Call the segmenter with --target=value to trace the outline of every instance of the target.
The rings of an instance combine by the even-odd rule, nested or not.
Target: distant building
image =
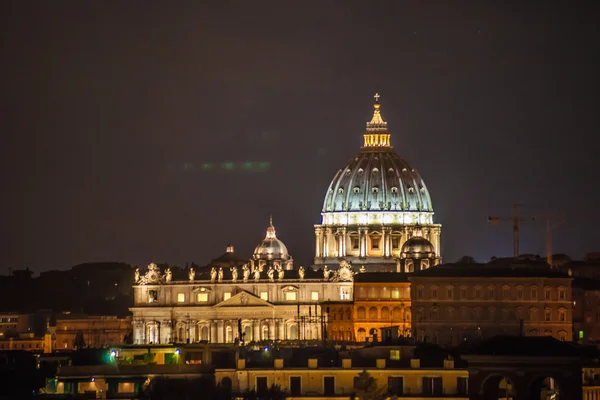
[[[497,263],[466,265],[448,264],[415,273],[410,276],[413,317],[412,322],[413,333],[419,341],[425,341],[445,345],[457,345],[465,341],[486,339],[499,334],[538,336],[551,336],[564,341],[572,341],[572,304],[571,277],[551,269],[544,263],[523,262],[519,264],[504,265]]]
[[[393,326],[398,328],[397,336],[411,337],[411,305],[410,284],[406,273],[366,273],[355,275],[354,302],[354,312],[353,329],[356,340],[360,342],[368,341],[381,340],[381,329]]]
[[[573,311],[572,323],[573,321],[573,338],[576,342],[587,344],[600,343],[600,280],[585,278],[574,278],[572,285]]]
[[[119,318],[116,316],[89,316],[86,314],[64,313],[56,317],[56,343],[59,349],[74,349],[80,347],[100,348],[112,345],[121,345],[125,343],[125,337],[132,334],[132,322],[131,317]]]

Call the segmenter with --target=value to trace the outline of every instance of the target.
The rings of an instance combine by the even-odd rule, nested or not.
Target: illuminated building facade
[[[412,274],[409,278],[411,283],[412,319],[413,335],[420,341],[426,341],[442,345],[457,345],[465,341],[486,339],[498,335],[550,336],[565,341],[572,341],[572,307],[571,278],[551,269],[545,264],[536,266],[530,265],[511,265],[503,266],[492,263],[488,264],[459,265],[449,264]]]
[[[271,222],[264,241],[257,246],[252,259],[240,268],[213,268],[208,278],[197,279],[194,269],[189,270],[188,280],[173,281],[170,269],[162,271],[154,264],[150,264],[144,277],[137,272],[134,288],[133,331],[135,344],[164,343],[192,343],[202,341],[214,343],[251,342],[277,340],[313,340],[322,339],[322,328],[325,322],[320,303],[327,300],[351,300],[353,274],[349,265],[337,271],[315,271],[303,268],[291,269],[291,259],[283,242],[277,239],[274,228]]]
[[[117,316],[89,316],[86,314],[78,314],[64,313],[56,318],[56,328],[55,333],[56,343],[59,349],[75,349],[80,345],[92,348],[100,348],[111,345],[124,344],[126,336],[131,334],[132,330],[131,326],[132,322],[131,317],[118,318]]]
[[[322,208],[322,223],[315,226],[316,243],[314,264],[318,268],[327,265],[335,269],[343,258],[355,266],[363,266],[369,271],[407,272],[424,269],[437,264],[441,258],[441,249],[440,245],[441,225],[434,223],[431,197],[423,179],[417,171],[395,153],[390,141],[390,134],[380,112],[379,95],[376,95],[373,116],[367,126],[361,151],[339,170],[329,185]],[[426,257],[407,264],[405,269],[403,261],[407,254],[412,254],[412,246],[403,247],[412,237],[420,237],[419,250],[423,250],[423,243],[428,242]]]

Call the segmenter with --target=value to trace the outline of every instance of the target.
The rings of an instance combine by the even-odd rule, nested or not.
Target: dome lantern
[[[364,150],[382,151],[384,149],[392,150],[392,147],[390,143],[390,134],[387,129],[387,122],[384,121],[381,115],[379,100],[380,95],[377,92],[374,97],[375,101],[373,115],[371,121],[366,124],[367,128],[364,137],[364,144],[362,148]]]

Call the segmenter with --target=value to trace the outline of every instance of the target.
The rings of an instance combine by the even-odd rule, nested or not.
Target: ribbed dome
[[[379,148],[375,150],[371,148],[363,148],[363,150],[348,162],[336,175],[332,181],[325,197],[323,212],[348,211],[372,211],[377,210],[433,212],[430,195],[421,176],[413,169],[390,148]]]
[[[270,225],[267,229],[266,238],[254,249],[254,258],[264,260],[275,260],[277,259],[286,260],[289,258],[289,254],[287,248],[283,242],[277,239],[274,226],[273,226],[271,218]]]
[[[424,238],[419,236],[416,236],[406,241],[402,247],[401,256],[403,258],[431,258],[435,257],[435,251],[434,247],[431,242]]]

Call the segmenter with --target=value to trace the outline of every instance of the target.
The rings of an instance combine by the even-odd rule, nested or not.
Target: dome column
[[[383,227],[382,229],[383,235],[382,239],[384,250],[384,257],[391,257],[392,253],[391,242],[392,237],[391,236],[391,228],[389,227]]]
[[[368,256],[367,255],[367,242],[368,228],[366,227],[363,227],[359,228],[359,235],[360,235],[359,239],[360,249],[359,248],[360,253],[359,256],[363,258]]]
[[[334,237],[332,228],[326,228],[326,234],[324,240],[324,257],[330,257],[335,255],[335,250]]]
[[[338,257],[344,257],[346,254],[346,228],[338,228],[337,233],[338,231]]]
[[[316,226],[318,227],[315,227],[315,235],[316,239],[315,248],[315,253],[316,257],[323,257],[323,230],[320,226]]]

